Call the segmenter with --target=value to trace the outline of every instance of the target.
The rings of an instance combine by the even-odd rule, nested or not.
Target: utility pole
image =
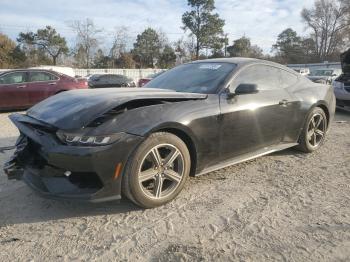
[[[227,57],[227,51],[228,39],[228,35],[226,32],[225,36],[224,40],[225,38],[224,43],[225,47],[224,48],[224,56]]]

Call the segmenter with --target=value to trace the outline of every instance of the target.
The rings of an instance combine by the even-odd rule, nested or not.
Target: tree
[[[304,55],[303,50],[303,46],[302,37],[298,36],[296,31],[295,31],[290,28],[289,28],[287,29],[286,29],[278,35],[277,42],[273,46],[273,50],[277,51],[277,54],[281,61],[279,62],[286,63],[300,63],[303,58]]]
[[[137,39],[135,43],[134,44],[134,48],[132,51],[135,57],[135,60],[139,62],[140,68],[144,66],[149,67],[154,67],[155,62],[159,59],[159,57],[162,46],[158,33],[153,29],[148,27],[145,31],[138,35],[137,34]]]
[[[214,58],[218,58],[225,57],[227,49],[228,41],[227,37],[223,35],[222,37],[218,38],[216,42],[213,44],[212,49],[212,55],[209,57]]]
[[[160,56],[158,63],[158,67],[163,68],[170,68],[174,66],[175,66],[176,59],[176,55],[173,48],[170,45],[166,44]]]
[[[7,36],[1,33],[0,34],[0,68],[9,68],[12,66],[13,62],[12,60],[11,53],[15,49],[16,45],[14,41],[12,40]]]
[[[103,49],[98,49],[94,57],[93,64],[94,68],[108,68],[109,64],[110,64],[111,58],[109,56],[105,56],[103,51],[101,50]]]
[[[90,68],[93,58],[95,52],[98,47],[98,35],[103,31],[97,28],[94,23],[91,19],[88,18],[84,21],[74,21],[70,23],[70,27],[74,30],[77,35],[77,40],[76,49],[75,53],[80,52],[79,56],[84,56],[84,58],[80,60],[84,60],[86,68]]]
[[[120,57],[120,56],[128,51],[128,46],[131,38],[128,31],[130,30],[125,26],[115,27],[115,33],[112,47],[110,51],[110,56],[113,60],[121,58]]]
[[[36,33],[31,32],[25,33],[20,33],[17,41],[20,43],[24,43],[29,44],[35,46],[40,49],[50,57],[51,57],[53,65],[56,65],[57,59],[60,55],[67,54],[69,50],[66,41],[64,37],[57,33],[55,29],[50,26],[46,26],[46,28],[42,29],[38,29]]]
[[[20,47],[18,44],[10,53],[11,58],[13,67],[18,68],[25,67],[25,62],[27,59],[26,55]]]
[[[251,45],[251,43],[250,39],[244,36],[234,41],[232,46],[228,46],[227,48],[228,54],[229,52],[230,57],[244,57],[259,58],[263,57],[262,49],[257,46],[258,45]]]
[[[196,55],[196,59],[200,58],[199,57],[200,51],[204,48],[212,48],[220,42],[220,37],[223,32],[223,27],[225,23],[223,19],[220,19],[218,13],[212,14],[215,9],[214,0],[188,0],[188,4],[192,10],[184,13],[182,17],[182,21],[184,25],[183,29],[185,30],[189,29],[191,31],[191,35],[195,36],[196,43],[195,45]]]
[[[87,63],[86,58],[86,54],[85,50],[83,46],[78,46],[74,48],[76,49],[72,51],[74,60],[73,65],[76,67],[81,68],[85,67]]]
[[[115,64],[117,67],[118,68],[126,68],[130,69],[135,68],[135,61],[133,59],[133,55],[130,53],[122,53],[118,59],[116,59]]]
[[[315,6],[309,9],[304,8],[301,13],[302,18],[305,23],[312,31],[311,37],[314,41],[316,55],[320,62],[332,58],[341,50],[344,45],[344,41],[350,29],[350,5],[348,0],[316,0],[314,5]]]

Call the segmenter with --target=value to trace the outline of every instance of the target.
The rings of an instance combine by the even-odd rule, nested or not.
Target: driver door
[[[253,152],[268,146],[275,145],[281,142],[285,133],[286,123],[292,114],[292,109],[288,101],[292,99],[290,94],[282,87],[280,79],[280,69],[266,65],[252,65],[239,72],[230,85],[231,92],[234,92],[237,87],[241,84],[253,84],[257,85],[258,93],[237,95],[232,98],[228,98],[227,94],[221,94],[220,98],[221,116],[221,160],[227,160],[243,154]]]
[[[27,79],[27,72],[23,71],[17,71],[13,72],[5,73],[0,77],[0,108],[5,109],[11,109],[24,108],[29,106],[28,92]]]

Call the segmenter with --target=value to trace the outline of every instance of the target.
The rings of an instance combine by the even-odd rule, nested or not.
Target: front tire
[[[190,155],[186,144],[178,137],[172,134],[164,132],[158,132],[151,135],[140,145],[130,158],[127,164],[124,174],[122,188],[124,195],[136,204],[144,208],[151,208],[166,204],[177,196],[183,188],[189,176],[191,164]]]
[[[327,118],[324,111],[318,107],[314,107],[310,112],[305,123],[302,131],[299,138],[299,144],[296,148],[301,151],[308,153],[310,153],[318,149],[324,142],[326,134],[327,128]]]

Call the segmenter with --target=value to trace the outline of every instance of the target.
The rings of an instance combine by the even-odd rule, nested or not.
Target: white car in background
[[[350,49],[342,54],[341,55],[342,74],[339,77],[334,80],[332,86],[333,84],[334,92],[336,97],[337,107],[345,108],[350,109]]]
[[[319,68],[321,69],[316,69],[311,71],[311,72],[307,77],[312,81],[316,83],[327,84],[331,85],[335,79],[339,77],[342,73],[342,71],[341,69],[329,68]]]
[[[49,70],[63,74],[73,77],[76,77],[74,69],[70,67],[57,66],[47,65],[41,65],[43,66],[32,67],[28,69],[40,69]]]
[[[306,76],[310,74],[310,69],[308,68],[292,68],[293,70],[302,75]]]

